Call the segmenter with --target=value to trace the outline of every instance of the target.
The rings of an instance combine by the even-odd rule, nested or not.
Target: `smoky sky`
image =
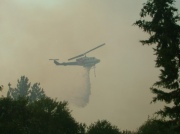
[[[162,107],[161,103],[150,105],[153,95],[149,89],[158,78],[159,73],[159,69],[155,68],[155,57],[153,54],[152,46],[142,46],[138,40],[145,39],[149,36],[132,24],[140,18],[139,13],[145,0],[133,1],[135,0],[97,0],[99,1],[91,0],[29,0],[0,0],[0,40],[1,82],[4,86],[3,94],[5,95],[8,88],[7,84],[11,82],[14,88],[18,78],[23,75],[27,76],[31,83],[40,82],[42,87],[48,96],[61,100],[65,100],[69,101],[69,105],[73,115],[77,121],[89,124],[100,119],[106,119],[121,129],[135,130],[138,127],[151,115],[156,111]],[[83,67],[69,66],[55,66],[54,63],[47,59],[58,58],[60,62],[67,62],[67,59],[87,51],[103,43],[106,43],[106,45],[88,54],[87,56],[96,57],[102,61],[96,65],[96,77],[94,77],[94,71],[92,68],[89,73],[89,83],[91,88],[87,103],[81,104],[78,105],[86,105],[82,108],[76,106],[78,96],[83,95],[82,88],[85,81],[84,75],[85,71]],[[180,6],[179,1],[176,4],[179,9]]]

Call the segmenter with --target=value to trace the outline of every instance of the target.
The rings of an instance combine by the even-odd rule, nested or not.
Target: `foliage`
[[[98,121],[93,124],[92,124],[88,127],[87,134],[121,134],[120,130],[115,126],[111,125],[111,123],[105,120],[100,121],[99,119]]]
[[[30,113],[26,106],[27,104],[27,100],[25,99],[19,98],[19,100],[13,100],[9,98],[0,98],[0,130],[1,134],[8,134],[12,133],[17,134],[22,134],[22,133],[26,134],[27,129],[26,124],[28,124],[29,120],[30,116],[29,118]]]
[[[138,134],[132,131],[125,130],[120,133],[122,134]]]
[[[11,84],[10,83],[8,84],[9,88],[9,90],[7,94],[8,97],[12,97],[13,99],[17,99],[19,97],[23,97],[21,96],[28,97],[29,96],[30,88],[31,83],[29,83],[29,79],[27,77],[23,76],[21,76],[20,81],[18,78],[17,88],[11,88]]]
[[[174,126],[172,126],[167,122],[163,120],[159,119],[151,118],[153,119],[149,119],[138,129],[137,134],[177,134],[179,133],[174,131]]]
[[[87,127],[85,123],[79,123],[78,126],[78,134],[86,134],[86,129]]]
[[[19,97],[28,97],[30,100],[31,101],[39,100],[40,99],[46,96],[45,95],[45,94],[43,90],[40,86],[40,83],[36,83],[32,85],[34,86],[31,86],[31,83],[30,83],[28,78],[24,76],[21,76],[20,80],[19,78],[18,81],[17,86],[16,88],[12,88],[10,83],[8,84],[9,88],[8,92],[7,93],[7,97],[9,97],[13,99],[17,99]]]
[[[179,78],[178,70],[180,70],[180,27],[177,22],[180,21],[180,17],[178,15],[178,11],[173,5],[176,0],[148,0],[144,5],[140,13],[141,19],[135,22],[135,25],[139,26],[142,30],[150,35],[149,39],[140,41],[143,44],[151,45],[153,44],[155,45],[154,50],[156,57],[157,55],[156,63],[156,67],[160,68],[161,73],[159,77],[159,81],[155,82],[151,89],[151,90],[155,95],[152,102],[162,101],[168,104],[174,104],[170,106],[166,106],[163,110],[156,112],[163,117],[168,117],[173,123],[177,125],[179,124],[180,129],[180,89]]]
[[[33,101],[38,100],[45,97],[45,94],[43,90],[40,86],[40,83],[35,83],[35,85],[34,83],[32,87],[31,87],[29,99],[31,100],[29,101]]]
[[[59,102],[46,97],[34,102],[30,103],[29,103],[27,98],[23,98],[19,97],[18,99],[14,100],[11,98],[0,98],[0,130],[1,134],[32,134],[58,134],[56,133],[65,134],[81,134],[81,130],[78,123],[76,122],[72,116],[71,117],[70,111],[67,106],[67,102]]]

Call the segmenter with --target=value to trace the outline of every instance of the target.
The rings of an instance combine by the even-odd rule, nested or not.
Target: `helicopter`
[[[86,52],[76,56],[69,59],[67,60],[70,61],[76,59],[76,61],[72,62],[63,62],[61,63],[57,61],[60,59],[50,59],[48,60],[53,60],[56,65],[65,66],[82,66],[86,68],[90,68],[94,66],[98,63],[100,62],[100,60],[94,57],[86,57],[86,54],[92,51],[105,45],[105,44],[106,43],[102,44],[88,51],[86,51]]]

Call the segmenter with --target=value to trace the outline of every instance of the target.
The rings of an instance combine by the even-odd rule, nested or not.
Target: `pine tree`
[[[20,80],[19,78],[18,81],[17,86],[16,88],[12,88],[10,83],[8,84],[9,88],[8,92],[7,93],[7,97],[14,99],[18,99],[18,97],[27,97],[32,102],[36,100],[38,100],[46,96],[44,91],[43,88],[40,87],[40,83],[36,83],[32,85],[34,86],[31,87],[31,83],[30,83],[28,78],[24,76],[21,76]]]
[[[29,99],[31,100],[29,101],[33,101],[38,100],[46,96],[45,95],[43,88],[40,87],[40,83],[35,83],[35,85],[34,83],[32,87],[31,87]]]
[[[144,46],[145,44],[150,45],[155,45],[154,50],[156,57],[157,55],[156,62],[156,67],[159,68],[161,73],[159,77],[159,81],[155,82],[151,89],[151,90],[155,95],[152,102],[162,101],[168,104],[172,104],[164,107],[164,109],[157,112],[158,115],[161,115],[161,117],[167,117],[172,123],[180,126],[180,91],[179,76],[178,72],[180,68],[180,26],[177,24],[180,20],[178,13],[178,9],[174,7],[175,0],[148,0],[146,4],[145,2],[142,9],[141,8],[140,17],[142,18],[134,23],[145,32],[151,36],[146,40],[142,40],[140,41]]]
[[[19,93],[15,90],[17,89],[12,88],[10,83],[8,84],[9,88],[9,89],[7,93],[7,97],[10,98],[17,99],[19,95]]]
[[[25,97],[29,96],[30,90],[29,92],[31,83],[29,83],[29,79],[27,77],[23,76],[21,76],[20,80],[18,80],[16,91],[19,92],[19,96],[25,96]]]

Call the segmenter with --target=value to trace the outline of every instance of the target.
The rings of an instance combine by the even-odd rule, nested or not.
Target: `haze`
[[[4,85],[3,95],[6,95],[9,81],[14,88],[19,78],[23,75],[27,76],[32,83],[39,82],[47,95],[58,100],[65,100],[69,101],[69,107],[72,111],[72,115],[77,121],[89,124],[101,119],[105,119],[122,129],[135,130],[150,116],[163,106],[159,103],[150,105],[153,96],[149,89],[158,78],[159,70],[155,68],[155,57],[151,46],[142,46],[139,42],[140,39],[145,39],[149,36],[132,24],[140,18],[139,13],[145,0],[79,0],[17,0],[1,0],[0,3],[0,55],[1,67],[0,84]],[[77,99],[83,97],[84,71],[84,67],[69,66],[57,66],[47,59],[54,58],[59,58],[59,62],[66,62],[67,59],[82,53],[103,43],[106,43],[106,45],[88,54],[87,56],[94,56],[102,61],[96,65],[96,78],[94,75],[94,69],[90,70],[91,93],[85,106],[82,108]],[[180,8],[179,1],[175,6]]]

